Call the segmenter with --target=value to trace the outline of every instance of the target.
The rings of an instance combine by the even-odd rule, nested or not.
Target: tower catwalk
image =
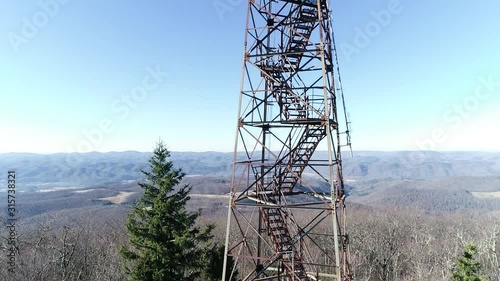
[[[345,145],[350,145],[348,123],[346,119],[344,131],[340,131],[338,115],[346,117],[344,105],[338,111],[337,100],[341,99],[344,104],[333,37],[329,0],[249,0],[245,38],[245,44],[234,159],[226,234],[226,256],[224,262],[224,272],[240,280],[351,280],[349,268],[345,200],[341,155],[341,135]]]

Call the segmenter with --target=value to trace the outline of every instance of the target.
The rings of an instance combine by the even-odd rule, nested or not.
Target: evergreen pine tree
[[[225,249],[223,245],[213,244],[212,243],[206,246],[201,257],[202,261],[202,266],[200,280],[205,281],[220,281],[221,279],[224,259],[225,252],[224,254]],[[231,272],[227,271],[225,281],[233,281],[237,280],[238,276],[237,272],[234,273],[231,279],[229,279]],[[227,266],[230,270],[234,265],[234,260],[232,257],[228,257],[227,263],[229,264]]]
[[[479,273],[481,267],[479,262],[474,260],[474,256],[476,253],[476,247],[472,244],[469,243],[465,245],[465,250],[462,256],[458,260],[458,262],[454,269],[452,273],[452,281],[486,281],[489,279],[485,276],[480,276]]]
[[[184,175],[181,169],[174,169],[172,162],[167,160],[170,154],[163,142],[159,141],[149,162],[149,171],[142,171],[146,177],[147,181],[138,184],[144,189],[144,194],[135,204],[126,224],[129,235],[129,248],[121,248],[121,255],[125,263],[126,271],[132,281],[179,281],[196,280],[200,277],[205,261],[199,258],[206,252],[204,246],[211,238],[212,224],[203,229],[195,226],[196,220],[201,212],[191,212],[186,210],[186,203],[190,198],[188,194],[192,188],[188,185],[177,188]]]

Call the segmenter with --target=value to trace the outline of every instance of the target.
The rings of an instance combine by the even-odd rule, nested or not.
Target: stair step
[[[300,20],[302,20],[308,22],[312,22],[316,20],[317,18],[317,16],[313,15],[308,15],[304,14],[300,16]]]
[[[293,27],[296,31],[297,29],[310,31],[312,27],[309,25],[300,23],[296,25]],[[306,35],[310,32],[307,32],[302,35]]]
[[[303,8],[301,12],[304,13],[312,14],[316,14],[317,13],[317,9],[305,8]]]

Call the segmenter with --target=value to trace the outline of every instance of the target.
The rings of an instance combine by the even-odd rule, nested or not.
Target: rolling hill
[[[344,174],[347,187],[348,201],[355,206],[394,208],[412,207],[428,212],[452,212],[460,210],[482,210],[491,212],[500,210],[500,153],[474,152],[381,152],[362,151],[354,153],[352,158],[344,154]],[[140,169],[147,169],[147,161],[151,153],[128,151],[124,152],[73,154],[43,154],[16,153],[0,154],[0,172],[5,174],[9,170],[16,170],[18,190],[23,192],[19,200],[24,218],[31,217],[67,210],[77,210],[84,213],[91,210],[106,208],[121,206],[127,209],[136,199],[142,191],[135,182],[144,178]],[[192,184],[192,201],[194,206],[207,208],[210,213],[216,214],[227,204],[224,195],[229,192],[232,157],[232,153],[208,152],[172,152],[171,159],[177,167],[181,167],[187,175],[183,182]],[[0,200],[4,201],[6,178],[0,180]],[[308,176],[320,189],[322,182],[312,174]]]

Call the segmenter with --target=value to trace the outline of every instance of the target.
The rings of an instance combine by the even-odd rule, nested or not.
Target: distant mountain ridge
[[[0,173],[5,173],[9,170],[16,170],[18,177],[18,185],[28,191],[59,187],[82,187],[94,185],[104,185],[139,180],[143,178],[141,170],[146,168],[151,153],[145,152],[127,151],[102,153],[94,152],[81,154],[73,153],[40,154],[24,153],[12,153],[0,154]],[[395,152],[360,151],[354,152],[352,158],[346,153],[343,157],[344,167],[344,175],[347,180],[365,181],[377,179],[400,179],[421,180],[463,176],[487,176],[500,177],[500,153],[490,152],[421,152],[415,151]],[[171,159],[177,167],[181,167],[188,176],[208,176],[229,178],[231,171],[233,154],[218,152],[171,152]],[[0,191],[4,185],[5,179],[0,178]],[[316,157],[320,157],[327,152],[318,152]]]
[[[355,152],[352,158],[348,157],[344,157],[344,174],[347,178],[351,177],[369,179],[418,179],[422,180],[461,176],[472,176],[476,177],[491,176],[500,176],[500,152],[449,152],[415,151],[406,151],[404,152]]]

